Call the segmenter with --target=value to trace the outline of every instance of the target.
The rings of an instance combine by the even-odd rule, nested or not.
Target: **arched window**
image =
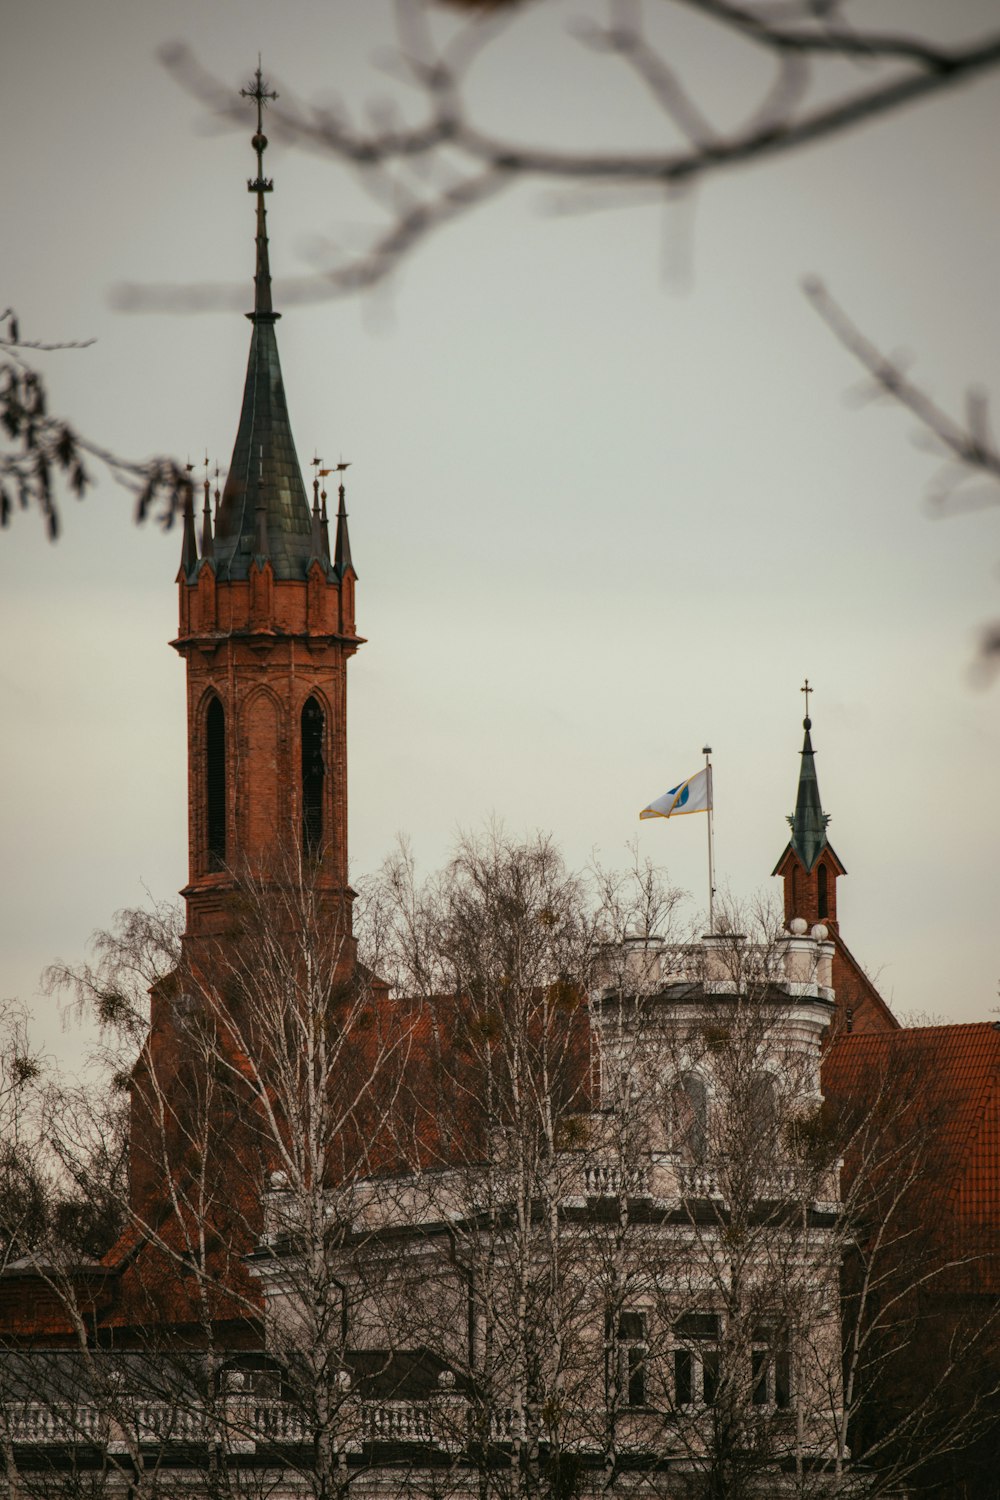
[[[771,1073],[762,1070],[753,1073],[749,1081],[749,1107],[747,1124],[753,1140],[764,1146],[773,1141],[778,1126],[778,1103],[775,1080]]]
[[[818,866],[817,877],[818,917],[825,918],[828,914],[828,869],[824,862]]]
[[[206,714],[205,723],[206,754],[205,759],[206,781],[206,845],[207,863],[210,871],[224,868],[226,857],[226,756],[224,711],[219,698],[213,697]]]
[[[701,1163],[705,1161],[707,1153],[708,1119],[708,1100],[705,1082],[698,1074],[691,1072],[682,1076],[675,1091],[675,1149],[679,1151],[690,1161]]]
[[[323,799],[325,772],[324,749],[324,732],[325,722],[322,708],[313,696],[306,701],[302,711],[301,724],[302,821],[304,852],[308,855],[318,853],[323,837]]]

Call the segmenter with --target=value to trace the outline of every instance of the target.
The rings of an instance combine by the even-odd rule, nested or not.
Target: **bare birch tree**
[[[990,1413],[992,1325],[946,1300],[966,1262],[920,1224],[919,1202],[937,1171],[941,1121],[914,1113],[921,1079],[888,1075],[872,1093],[822,1102],[819,1052],[832,1008],[825,938],[731,916],[705,939],[682,929],[679,898],[648,869],[573,875],[547,838],[519,841],[496,829],[461,842],[449,867],[421,884],[405,851],[365,895],[361,962],[341,906],[297,854],[265,875],[243,873],[224,933],[191,941],[153,985],[152,1024],[130,1078],[129,1191],[116,1244],[99,1259],[69,1231],[109,1223],[99,1213],[45,1217],[27,1258],[38,1306],[6,1321],[4,1421],[10,1472],[25,1495],[126,1483],[139,1498],[193,1482],[219,1496],[257,1495],[279,1483],[328,1500],[357,1484],[387,1493],[560,1500],[628,1492],[674,1498],[897,1494],[976,1437]],[[102,1106],[77,1094],[49,1111],[48,1200],[71,1181],[78,1197],[123,1197],[112,1150],[100,1147]],[[111,966],[83,972],[83,987],[128,1034],[135,1024],[126,984],[174,949],[133,919],[137,949],[105,942]]]

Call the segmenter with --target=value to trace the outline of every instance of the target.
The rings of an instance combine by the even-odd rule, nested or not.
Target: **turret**
[[[803,722],[804,738],[801,756],[795,811],[788,819],[791,830],[791,837],[772,874],[783,877],[786,924],[796,917],[804,918],[810,925],[821,921],[835,931],[837,926],[836,881],[846,870],[828,840],[827,829],[830,819],[822,807],[815,764],[815,754],[811,738],[812,721],[807,714]]]
[[[829,815],[824,812],[820,795],[811,732],[813,724],[808,712],[808,699],[813,690],[806,681],[802,691],[806,693],[806,714],[794,813],[787,818],[792,834],[772,873],[783,880],[785,922],[794,942],[808,933],[815,938],[829,934],[833,941],[832,980],[836,1003],[834,1029],[882,1031],[898,1028],[898,1023],[873,983],[843,940],[837,908],[837,882],[847,871],[828,839]]]

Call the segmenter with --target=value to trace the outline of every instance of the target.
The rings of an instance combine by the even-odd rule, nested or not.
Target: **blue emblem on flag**
[[[683,807],[689,797],[689,786],[686,782],[683,786],[683,790],[674,805],[676,809]],[[676,786],[667,794],[672,796],[677,793],[678,788]]]

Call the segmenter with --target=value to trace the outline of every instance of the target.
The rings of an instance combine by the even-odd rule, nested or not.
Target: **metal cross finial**
[[[805,694],[805,716],[808,721],[809,718],[809,700],[810,694],[814,692],[814,688],[810,687],[808,678],[805,678],[803,686],[799,690]]]
[[[257,129],[258,135],[262,133],[263,110],[269,101],[275,100],[279,97],[276,91],[270,90],[264,84],[259,55],[257,68],[250,86],[241,90],[241,97],[253,100],[257,107]]]
[[[263,177],[263,152],[267,145],[267,139],[263,132],[263,111],[269,101],[278,99],[277,92],[268,88],[264,82],[259,57],[256,72],[250,86],[241,90],[241,97],[254,101],[257,109],[257,129],[252,141],[257,157],[257,179],[247,184],[251,191],[270,191],[272,184]]]

